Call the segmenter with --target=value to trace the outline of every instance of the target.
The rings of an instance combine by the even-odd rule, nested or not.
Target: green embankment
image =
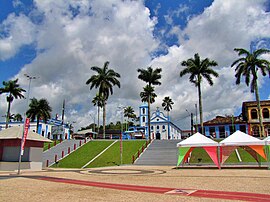
[[[50,143],[50,148],[54,146],[56,144],[56,145],[60,143],[60,140],[55,140],[54,142],[51,143],[45,142],[43,147],[43,151],[44,151],[48,150],[49,146]],[[55,143],[54,144],[55,141],[57,142]]]
[[[99,157],[97,159],[87,166],[87,168],[99,167],[112,166],[119,165],[121,164],[120,157],[120,143],[119,141],[116,143],[111,147],[102,155]],[[123,147],[122,160],[122,164],[132,164],[132,156],[136,154],[137,154],[138,150],[147,142],[145,141],[137,141],[133,140],[131,141],[123,141]]]
[[[190,159],[190,163],[208,163],[213,163],[213,162],[208,155],[204,149],[200,148],[195,148],[192,152],[192,154]],[[242,162],[256,162],[256,160],[247,152],[241,148],[238,148],[238,151],[240,156],[242,160]],[[225,164],[228,163],[239,163],[239,161],[237,157],[235,150],[229,157],[226,161]],[[261,162],[265,162],[265,160],[261,157],[259,155],[259,160],[260,158]],[[201,161],[199,162],[199,159],[201,159]]]
[[[80,148],[63,159],[59,161],[57,165],[55,164],[51,167],[72,168],[80,168],[82,167],[115,141],[91,141],[84,145]],[[86,168],[111,166],[120,165],[120,142],[118,141],[99,157],[90,164]],[[131,140],[133,141],[123,141],[123,164],[132,164],[132,157],[142,146],[147,141],[137,141]]]
[[[52,167],[71,168],[80,168],[82,167],[88,162],[101,152],[113,142],[114,141],[90,141],[63,159],[59,161],[57,165],[55,163]]]

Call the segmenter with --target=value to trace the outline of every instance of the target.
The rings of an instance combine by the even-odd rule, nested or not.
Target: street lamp
[[[23,153],[22,151],[23,147],[22,149],[24,138],[24,130],[26,119],[26,112],[25,110],[24,117],[23,132],[22,137],[20,149],[19,158],[18,171],[18,175],[20,174],[20,170],[22,157]],[[29,81],[28,90],[27,100],[26,109],[27,111],[30,94],[30,90],[31,82],[32,79],[36,79],[40,77],[31,76],[27,74],[24,74],[24,76],[26,76]]]
[[[190,113],[186,108],[186,112],[190,115],[191,119],[191,135],[193,135],[193,113]]]
[[[91,113],[90,116],[93,120],[94,122],[94,133],[95,131],[95,115],[94,117]]]

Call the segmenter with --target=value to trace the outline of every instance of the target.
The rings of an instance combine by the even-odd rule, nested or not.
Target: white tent
[[[270,145],[270,136],[269,136],[264,139],[264,140],[266,144]]]
[[[254,137],[242,132],[238,130],[220,142],[220,146],[239,146],[256,145],[265,145],[265,141]]]
[[[182,141],[177,144],[177,147],[193,147],[210,146],[218,146],[218,143],[211,139],[197,132],[198,133],[196,133],[188,138]]]
[[[179,147],[179,152],[178,161],[177,165],[181,165],[180,164],[185,162],[185,160],[191,151],[196,147],[201,147],[207,152],[209,156],[217,166],[218,167],[220,168],[218,160],[217,150],[218,146],[218,143],[211,139],[197,132],[193,135],[185,140],[182,141],[177,144],[177,147]]]

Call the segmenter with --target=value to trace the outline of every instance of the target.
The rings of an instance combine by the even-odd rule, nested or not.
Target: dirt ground
[[[270,194],[270,170],[254,169],[224,169],[220,170],[216,169],[176,169],[166,166],[119,166],[117,167],[111,167],[79,170],[73,169],[51,169],[40,171],[22,171],[21,175],[18,177],[15,172],[8,172],[0,171],[0,201],[111,201],[109,202],[118,201],[145,201],[143,202],[152,201],[217,201],[217,199],[203,198],[188,196],[152,193],[129,191],[101,188],[82,185],[69,184],[46,181],[35,179],[35,177],[42,176],[73,179],[88,181],[122,184],[137,185],[183,189],[215,190],[220,191],[244,192]]]

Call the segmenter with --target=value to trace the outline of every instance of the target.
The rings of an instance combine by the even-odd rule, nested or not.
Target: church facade
[[[157,108],[151,115],[150,121],[151,133],[151,139],[167,140],[170,139],[181,139],[182,130],[170,120],[170,116],[168,114],[167,116]],[[149,138],[148,131],[148,105],[144,104],[140,106],[139,111],[139,117],[140,127],[144,127],[145,129],[145,138],[147,139]]]

